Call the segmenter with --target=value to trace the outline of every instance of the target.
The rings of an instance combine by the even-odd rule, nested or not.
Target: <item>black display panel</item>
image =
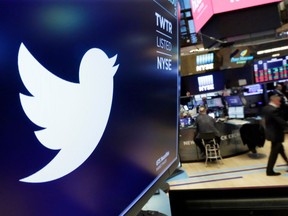
[[[276,81],[283,79],[287,79],[288,77],[288,73],[287,69],[288,65],[287,63],[288,59],[288,56],[285,56],[281,57],[268,59],[258,60],[254,62],[254,77],[255,83],[271,82]]]
[[[179,94],[177,4],[167,0],[83,0],[54,1],[26,0],[18,1],[2,0],[0,4],[0,136],[0,214],[13,216],[50,215],[135,215],[159,186],[170,174],[178,164],[177,159]]]
[[[188,91],[193,95],[211,92],[223,90],[225,86],[224,74],[220,71],[215,71],[217,72],[213,72],[207,73],[194,75],[190,76],[182,77],[181,82],[181,94],[184,94],[184,91]]]

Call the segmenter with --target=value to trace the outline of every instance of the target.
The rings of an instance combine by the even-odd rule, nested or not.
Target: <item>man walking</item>
[[[269,104],[264,107],[263,110],[264,119],[265,125],[264,124],[265,130],[265,135],[267,140],[271,141],[271,150],[268,161],[266,172],[267,176],[275,176],[280,175],[280,173],[273,170],[275,164],[278,156],[279,152],[283,158],[288,165],[288,160],[282,143],[284,140],[284,130],[288,125],[281,115],[280,107],[281,103],[281,99],[280,96],[276,95],[271,95],[270,98]]]

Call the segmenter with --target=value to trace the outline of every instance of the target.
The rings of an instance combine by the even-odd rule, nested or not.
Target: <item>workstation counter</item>
[[[235,119],[224,121],[218,121],[216,125],[220,133],[221,137],[220,148],[222,157],[228,157],[248,152],[249,150],[248,145],[244,144],[241,137],[240,130],[243,125],[248,124],[259,124],[259,120],[252,118],[254,119],[240,120]],[[179,138],[179,153],[181,162],[187,162],[200,161],[205,159],[205,156],[201,155],[198,147],[194,142],[194,138],[196,130],[195,126],[185,127],[180,129]]]

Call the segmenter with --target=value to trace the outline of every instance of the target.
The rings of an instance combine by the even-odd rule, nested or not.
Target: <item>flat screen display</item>
[[[200,76],[196,79],[198,79],[198,88],[199,92],[203,92],[208,91],[215,90],[214,83],[214,78],[212,74],[210,75]]]
[[[201,31],[200,30],[207,22],[213,15],[213,11],[212,2],[211,0],[191,0],[191,5],[193,17],[193,19],[195,27],[195,31],[197,32]]]
[[[207,73],[188,76],[181,77],[181,89],[187,89],[192,95],[196,95],[200,98],[204,97],[208,97],[207,93],[211,93],[224,90],[225,84],[225,80],[224,73],[221,71],[216,71]],[[196,97],[195,100],[197,100]]]
[[[231,96],[226,96],[225,99],[229,107],[242,106],[243,104],[241,99],[239,95],[235,95]]]
[[[196,80],[192,83],[192,86],[195,82],[196,85],[197,87],[197,93],[205,93],[222,90],[224,89],[224,77],[222,73],[220,72],[215,72],[213,73],[204,73],[208,75],[196,75],[196,76],[192,78]],[[197,82],[196,84],[195,81],[197,80]]]
[[[55,215],[136,215],[141,208],[178,163],[177,158],[179,98],[178,45],[177,4],[167,0],[84,0],[53,1],[25,0],[19,1],[1,0],[0,5],[0,141],[1,145],[0,158],[0,215],[21,215],[25,216],[38,215],[48,216]]]
[[[208,54],[197,55],[196,58],[196,71],[205,71],[214,69],[214,53],[206,53]]]
[[[239,106],[237,107],[228,107],[228,114],[229,118],[236,119],[243,119],[244,117],[244,108],[243,106]]]
[[[263,88],[261,84],[255,84],[253,85],[246,86],[244,87],[245,91],[243,93],[244,96],[248,96],[255,95],[263,94]]]
[[[288,56],[284,56],[282,57],[259,60],[254,62],[254,75],[255,83],[271,82],[276,81],[283,79],[287,79],[288,77],[288,73],[287,69],[288,65],[287,63],[288,59]]]
[[[223,102],[222,104],[222,100],[219,96],[219,98],[214,98],[207,100],[207,106],[210,108],[217,107],[221,108],[219,107],[224,107]]]

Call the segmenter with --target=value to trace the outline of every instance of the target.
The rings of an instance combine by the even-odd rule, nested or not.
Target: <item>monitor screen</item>
[[[253,85],[246,86],[244,87],[245,91],[243,93],[244,96],[249,96],[254,95],[263,94],[263,88],[261,84],[255,84]]]
[[[208,53],[204,54],[198,55],[196,57],[196,71],[202,71],[213,70],[214,68],[214,53]]]
[[[234,95],[232,96],[226,96],[225,99],[229,107],[238,106],[242,106],[243,104],[241,99],[239,95]]]
[[[201,97],[207,97],[207,93],[210,93],[223,90],[224,88],[224,75],[221,71],[217,71],[217,72],[208,73],[196,75],[194,75],[182,78],[183,82],[187,82],[188,85],[189,83],[189,89],[192,95],[197,95],[201,94]]]
[[[25,0],[18,1],[2,0],[0,6],[0,94],[1,98],[0,117],[0,141],[1,145],[0,158],[0,188],[0,215],[83,215],[87,216],[104,215],[136,215],[178,164],[177,159],[179,98],[178,45],[178,27],[177,4],[167,0],[149,0],[145,1],[125,0],[85,0],[53,1]]]
[[[194,20],[195,30],[197,32],[201,31],[200,30],[207,22],[213,15],[213,8],[211,0],[201,0],[203,1],[195,0],[191,0],[191,7]]]
[[[238,119],[236,118],[243,119],[244,117],[244,108],[243,106],[239,106],[237,107],[228,107],[228,114],[229,118],[233,118],[236,119],[234,118]]]
[[[218,98],[214,98],[207,100],[207,106],[210,108],[217,107],[221,108],[219,107],[224,107],[223,102],[222,104],[222,100],[219,96]]]
[[[280,57],[268,59],[258,60],[254,62],[254,75],[255,83],[271,82],[276,81],[283,79],[287,79],[288,77],[287,66],[288,68],[287,60],[288,62],[288,56],[282,56],[284,57]]]

